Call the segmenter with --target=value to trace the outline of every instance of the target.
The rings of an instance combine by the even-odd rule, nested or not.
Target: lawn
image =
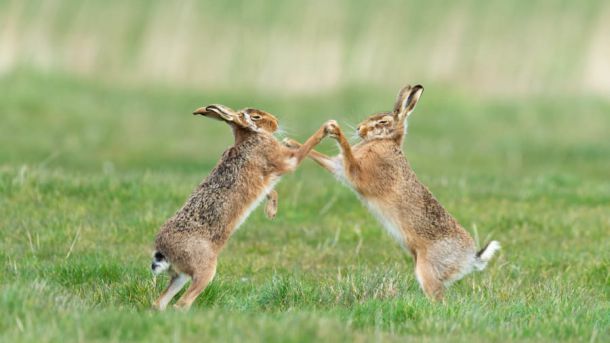
[[[151,311],[150,304],[167,282],[166,276],[153,280],[149,269],[153,238],[160,225],[180,207],[193,188],[206,176],[233,138],[225,124],[190,115],[194,108],[210,103],[222,103],[236,108],[254,106],[276,114],[287,135],[302,140],[326,119],[335,118],[346,129],[374,111],[391,109],[396,89],[346,88],[321,95],[273,95],[243,91],[201,92],[176,88],[116,85],[53,74],[43,75],[21,71],[0,78],[0,300],[0,342],[181,341],[290,342],[311,341],[569,341],[610,342],[610,102],[606,99],[566,94],[562,96],[482,97],[429,84],[410,122],[404,151],[420,178],[481,245],[493,238],[504,246],[484,272],[470,275],[450,288],[444,303],[430,303],[419,289],[413,274],[413,263],[349,191],[309,160],[296,172],[283,178],[277,188],[280,199],[278,217],[270,222],[259,208],[234,235],[220,257],[217,276],[188,313]],[[324,142],[320,149],[329,153],[338,151],[332,142]]]

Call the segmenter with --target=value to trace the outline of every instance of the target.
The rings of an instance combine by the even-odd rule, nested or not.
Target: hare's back
[[[195,222],[201,227],[212,228],[218,226],[227,226],[252,202],[257,198],[264,189],[263,179],[257,176],[262,173],[262,167],[257,164],[257,159],[246,149],[231,149],[226,152],[221,160],[210,174],[197,188],[191,195],[184,205],[171,220],[178,225],[177,230],[181,229],[179,222]]]

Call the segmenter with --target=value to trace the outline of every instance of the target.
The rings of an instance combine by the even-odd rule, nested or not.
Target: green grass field
[[[350,192],[309,160],[279,184],[280,207],[276,220],[268,221],[259,208],[232,238],[220,258],[217,277],[188,313],[150,311],[150,304],[166,284],[165,276],[153,282],[149,269],[153,238],[160,225],[179,208],[198,182],[208,174],[223,150],[231,144],[230,130],[221,123],[190,115],[194,108],[209,103],[258,107],[276,114],[288,135],[302,140],[328,118],[336,118],[346,129],[373,111],[391,109],[395,91],[347,88],[318,95],[276,97],[255,92],[205,92],[153,86],[119,86],[50,74],[18,72],[0,78],[0,260],[0,342],[141,341],[245,341],[252,342],[341,341],[571,341],[606,342],[610,340],[610,144],[610,101],[586,96],[481,98],[429,84],[411,120],[404,150],[420,178],[481,245],[492,238],[500,241],[504,248],[484,272],[468,276],[449,290],[445,304],[430,304],[416,284],[411,259],[395,244]],[[324,142],[320,149],[330,153],[337,151],[331,142]]]

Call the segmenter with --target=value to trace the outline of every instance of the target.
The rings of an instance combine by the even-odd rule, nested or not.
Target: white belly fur
[[[263,200],[266,196],[275,186],[280,179],[280,177],[274,177],[259,195],[242,214],[237,222],[237,224],[234,229],[234,231],[238,229],[249,216],[258,206]]]
[[[355,193],[360,201],[364,204],[382,225],[386,230],[402,247],[406,249],[406,240],[399,226],[390,218],[384,215],[380,207],[375,202],[369,201],[361,196],[346,177],[343,162],[343,157],[340,155],[333,159],[334,163],[333,168],[335,177]]]
[[[384,215],[380,207],[374,202],[366,200],[361,198],[361,200],[368,208],[391,236],[404,248],[407,248],[406,241],[403,233],[399,226],[390,218]]]

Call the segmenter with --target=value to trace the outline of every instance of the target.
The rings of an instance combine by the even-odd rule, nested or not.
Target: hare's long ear
[[[422,85],[416,85],[412,87],[408,85],[403,87],[398,94],[394,109],[394,114],[397,118],[399,122],[403,122],[413,111],[424,89]]]
[[[235,111],[230,108],[226,106],[217,104],[212,104],[214,105],[210,105],[203,107],[199,108],[192,113],[195,115],[200,115],[211,118],[228,122],[234,122],[238,119]]]

